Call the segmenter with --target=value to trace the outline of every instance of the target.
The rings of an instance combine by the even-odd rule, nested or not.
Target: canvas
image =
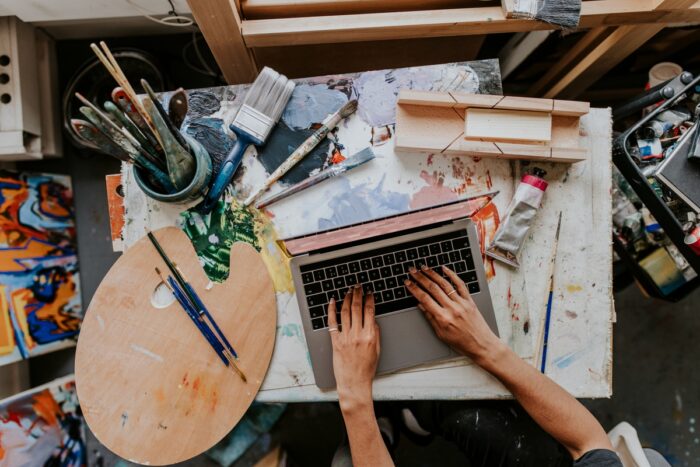
[[[83,313],[80,295],[73,199],[70,177],[61,175],[0,171],[0,365],[74,345],[79,331]]]
[[[63,467],[81,467],[87,465],[84,423],[79,408],[73,375],[0,401],[0,467],[21,467],[40,466]]]

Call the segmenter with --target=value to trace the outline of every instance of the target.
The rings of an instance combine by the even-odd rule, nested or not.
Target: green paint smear
[[[202,215],[193,208],[182,213],[183,229],[192,242],[205,272],[210,280],[221,283],[227,279],[230,269],[230,251],[233,244],[240,241],[248,243],[260,252],[257,236],[255,232],[254,217],[247,209],[237,204],[219,201],[210,214]]]

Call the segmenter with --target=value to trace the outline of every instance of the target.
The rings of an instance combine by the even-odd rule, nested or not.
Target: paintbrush
[[[178,283],[187,297],[193,305],[197,303],[202,301],[195,297],[194,290],[190,287],[188,285],[181,274],[179,270],[167,255],[155,237],[152,232],[148,232],[147,236]],[[235,371],[236,370],[244,382],[248,380],[245,375],[235,362],[235,359],[232,354],[230,361]],[[229,352],[226,347],[222,344],[225,354]]]
[[[296,193],[330,178],[340,175],[369,161],[375,158],[372,149],[368,147],[339,163],[317,173],[300,182],[289,187],[276,194],[258,202],[254,207],[261,209]]]
[[[247,92],[245,99],[233,122],[229,127],[237,136],[235,145],[225,159],[204,200],[198,208],[203,214],[211,211],[231,181],[239,165],[248,146],[253,145],[260,146],[265,142],[272,129],[278,121],[294,89],[294,83],[270,68],[265,67]]]
[[[79,110],[94,126],[102,136],[110,141],[120,149],[126,157],[126,161],[124,158],[114,154],[113,148],[104,147],[106,154],[112,155],[125,162],[131,162],[146,170],[150,179],[158,186],[168,193],[174,192],[174,188],[167,175],[155,165],[147,158],[142,155],[129,141],[125,135],[105,116],[100,117],[98,113],[92,108],[83,105]],[[98,139],[93,139],[91,142],[102,149],[98,144],[103,144],[102,138]],[[90,134],[86,132],[81,136],[90,138]]]
[[[112,100],[124,113],[141,131],[144,136],[155,149],[161,157],[164,157],[164,153],[159,141],[156,138],[153,133],[124,90],[120,87],[115,87],[111,94]]]
[[[71,126],[76,133],[84,140],[106,154],[116,158],[124,162],[131,162],[131,160],[126,152],[109,138],[90,122],[80,119],[71,119]]]
[[[511,17],[516,18],[533,19],[542,21],[559,26],[565,29],[574,29],[578,27],[580,17],[581,5],[581,0],[514,0]]]
[[[149,97],[145,97],[143,101],[144,106],[150,115],[160,137],[159,139],[165,152],[167,169],[170,179],[177,190],[182,190],[187,187],[192,180],[195,170],[195,161],[193,156],[185,148],[180,145],[175,137],[169,130],[165,122],[152,101]]]
[[[168,114],[173,124],[177,129],[181,128],[186,116],[188,109],[188,105],[187,96],[183,88],[178,88],[172,95],[169,101],[168,108]]]
[[[148,96],[151,100],[156,110],[157,110],[166,126],[169,131],[180,145],[187,150],[190,148],[188,144],[170,119],[168,114],[163,107],[160,101],[153,90],[150,85],[145,79],[141,79],[141,84]],[[156,124],[155,120],[153,124]]]
[[[554,279],[554,271],[561,227],[562,212],[560,211],[552,250],[552,254],[550,262],[549,288],[547,305],[545,314],[543,320],[544,321],[540,327],[540,338],[538,342],[542,341],[541,360],[540,368],[542,373],[545,373],[547,357],[549,334],[553,299]]]
[[[136,110],[142,117],[145,123],[158,139],[156,130],[150,117],[143,106],[130,83],[126,77],[118,63],[104,41],[100,41],[101,50],[96,44],[92,43],[89,45],[98,58],[115,80],[124,90],[134,106]]]
[[[213,327],[219,339],[232,355],[233,357],[237,359],[238,355],[211,315],[208,310],[192,287],[187,279],[176,263],[173,262],[173,265],[183,279],[186,293],[193,300],[193,304],[198,312],[200,317],[207,320],[209,324]]]
[[[168,288],[181,306],[194,323],[213,349],[217,352],[217,354],[225,365],[229,367],[229,362],[222,350],[221,347],[213,337],[211,333],[197,316],[184,294],[172,277],[170,275],[166,280],[157,266],[155,269],[162,281]]]
[[[138,127],[111,101],[106,101],[103,105],[104,109],[121,125],[123,129],[133,136],[137,140],[141,146],[141,148],[151,156],[151,160],[161,169],[165,169],[165,167],[162,160],[160,160],[160,155],[146,138]]]
[[[336,127],[341,120],[349,116],[356,111],[358,104],[358,100],[350,100],[337,111],[324,120],[323,124],[286,159],[266,180],[263,185],[259,190],[248,197],[244,202],[244,206],[248,206],[255,201],[277,181],[312,151],[327,135],[330,131]]]

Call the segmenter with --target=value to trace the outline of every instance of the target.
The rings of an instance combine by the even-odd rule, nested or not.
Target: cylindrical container
[[[685,244],[689,246],[696,254],[700,255],[700,224],[688,233],[684,240]]]
[[[649,71],[649,87],[653,87],[674,78],[683,72],[682,66],[672,62],[661,62],[654,65]]]
[[[163,193],[159,190],[153,188],[142,170],[136,166],[132,166],[133,173],[137,184],[146,195],[158,201],[170,203],[179,203],[184,204],[196,200],[204,195],[208,186],[212,172],[212,164],[211,157],[203,146],[193,138],[183,133],[183,136],[187,142],[195,159],[195,173],[190,183],[183,189],[174,193]]]

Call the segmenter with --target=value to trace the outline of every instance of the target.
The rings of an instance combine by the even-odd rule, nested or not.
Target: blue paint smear
[[[559,368],[562,369],[567,367],[577,360],[581,353],[581,351],[574,351],[559,357],[552,362]]]
[[[348,101],[348,97],[343,92],[330,88],[325,84],[301,84],[296,86],[288,104],[285,109],[282,118],[289,127],[296,130],[309,129],[313,124],[323,122],[327,116],[334,113]]]
[[[384,174],[378,184],[373,188],[366,184],[361,184],[353,187],[347,178],[341,177],[337,179],[338,186],[333,189],[339,193],[327,203],[334,213],[330,218],[320,218],[318,222],[318,229],[323,230],[340,227],[369,220],[407,212],[410,208],[410,195],[382,190],[386,175]]]

